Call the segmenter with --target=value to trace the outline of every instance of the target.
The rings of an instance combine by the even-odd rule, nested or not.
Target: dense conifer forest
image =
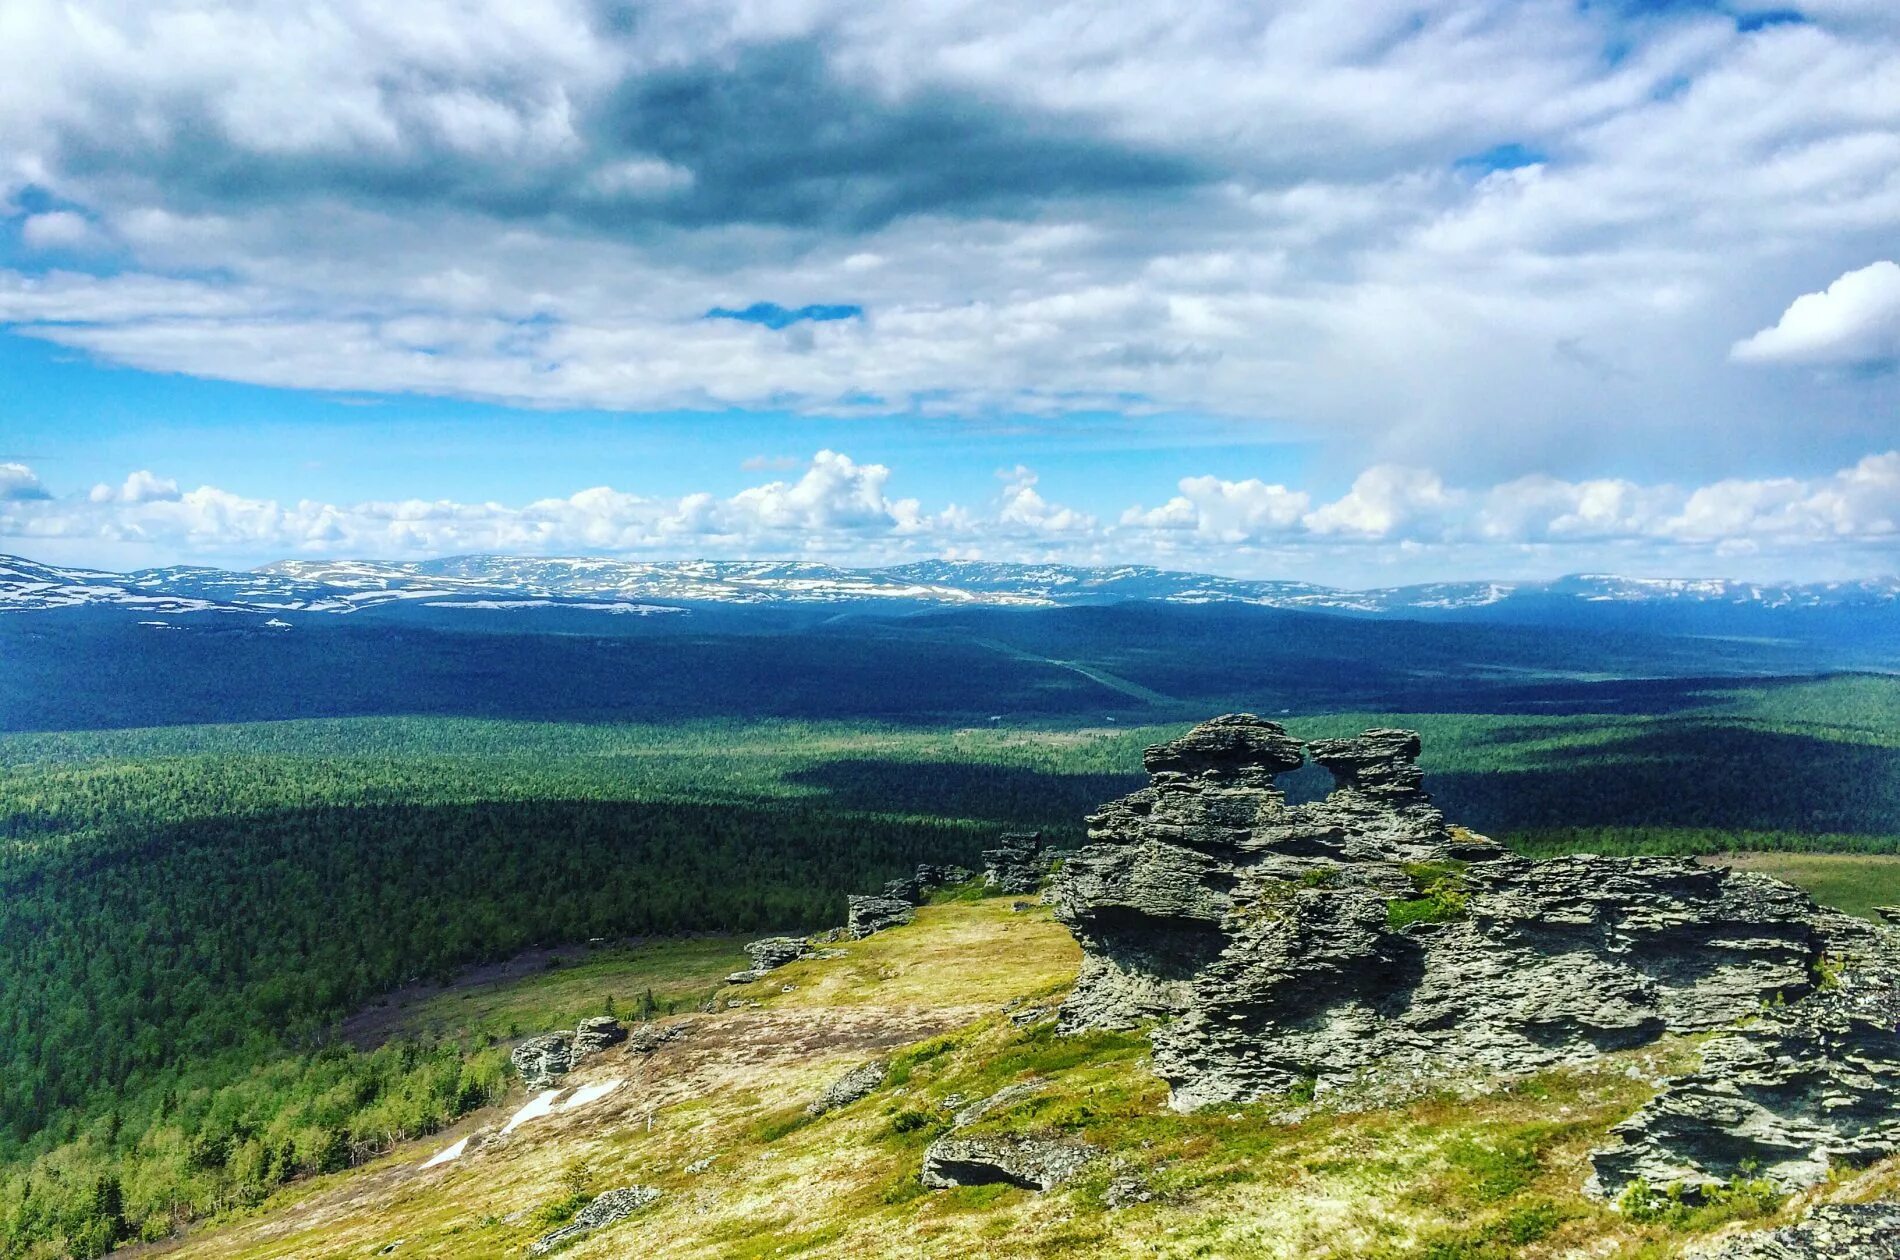
[[[998,829],[1042,826],[1059,846],[1079,842],[1088,809],[1137,783],[1141,746],[1180,728],[1013,724],[967,728],[773,720],[630,725],[372,717],[0,736],[0,1255],[96,1255],[127,1239],[161,1237],[193,1219],[257,1203],[287,1180],[364,1161],[401,1138],[431,1131],[506,1089],[504,1049],[494,1037],[356,1047],[336,1034],[339,1020],[393,987],[549,943],[828,926],[842,919],[843,899],[925,859],[970,861]],[[1285,718],[1304,737],[1399,721],[1425,733],[1428,785],[1453,817],[1530,850],[1712,852],[1740,848],[1900,852],[1900,681],[1847,676],[1811,682],[1677,689],[1655,711],[1606,714],[1335,714]],[[1296,796],[1324,789],[1304,770],[1286,782]]]

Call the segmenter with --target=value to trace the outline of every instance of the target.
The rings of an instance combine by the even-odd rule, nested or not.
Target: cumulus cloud
[[[1159,508],[1131,507],[1108,519],[1045,499],[1030,468],[1007,470],[1000,495],[982,509],[949,505],[935,511],[892,492],[893,470],[829,450],[817,453],[796,477],[766,482],[731,495],[643,496],[601,486],[520,505],[415,499],[336,504],[310,500],[282,503],[205,485],[189,491],[146,471],[78,498],[51,498],[23,465],[0,465],[0,543],[20,550],[130,548],[151,561],[185,556],[260,560],[300,555],[412,558],[467,552],[628,555],[660,558],[829,556],[843,563],[881,563],[932,556],[1094,563],[1137,560],[1253,576],[1311,575],[1338,582],[1397,564],[1409,573],[1432,556],[1481,576],[1504,576],[1514,554],[1532,559],[1539,573],[1640,563],[1647,572],[1706,572],[1743,556],[1811,571],[1816,557],[1858,552],[1873,566],[1900,561],[1900,450],[1874,454],[1825,477],[1726,479],[1696,486],[1531,476],[1489,486],[1454,487],[1427,469],[1375,464],[1332,499],[1278,484],[1189,476]]]
[[[1156,509],[1131,508],[1120,518],[1125,526],[1161,531],[1187,531],[1210,542],[1246,542],[1293,531],[1301,525],[1311,502],[1310,494],[1254,479],[1232,482],[1211,476],[1185,477],[1177,484],[1180,494]]]
[[[1315,534],[1386,538],[1402,530],[1408,533],[1431,533],[1431,522],[1458,504],[1461,497],[1446,487],[1439,475],[1430,470],[1383,464],[1361,472],[1346,495],[1302,517],[1302,523]]]
[[[1900,264],[1885,259],[1841,276],[1824,290],[1796,297],[1775,325],[1736,343],[1730,352],[1738,362],[1814,366],[1881,366],[1900,361]]]
[[[0,501],[16,501],[43,500],[51,497],[35,472],[27,465],[17,462],[0,462]]]
[[[1660,474],[1707,470],[1732,448],[1852,458],[1885,438],[1882,384],[1848,378],[1802,404],[1801,426],[1729,358],[1737,312],[1779,307],[1800,282],[1890,247],[1900,210],[1892,173],[1900,159],[1900,31],[1873,0],[1829,0],[1800,24],[1739,20],[1714,5],[1624,6],[1481,0],[1257,5],[1135,0],[1028,15],[986,0],[903,7],[837,0],[771,7],[726,0],[633,9],[586,0],[527,0],[469,15],[461,0],[324,0],[295,8],[193,1],[13,0],[0,18],[0,205],[63,208],[8,216],[29,248],[97,231],[124,269],[62,274],[0,264],[0,317],[17,331],[129,366],[296,388],[420,393],[530,405],[908,414],[1193,412],[1277,423],[1313,441],[1335,473],[1371,462],[1464,469],[1496,481],[1548,470],[1582,446],[1642,442]],[[1859,362],[1886,344],[1793,309],[1738,361]],[[703,314],[760,304],[785,312],[862,308],[863,319],[799,320],[788,332]],[[1405,527],[1364,502],[1321,520],[1340,537]]]

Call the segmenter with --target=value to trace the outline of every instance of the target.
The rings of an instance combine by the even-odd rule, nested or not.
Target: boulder
[[[511,1052],[511,1061],[529,1091],[536,1092],[549,1088],[557,1078],[567,1073],[572,1065],[572,1039],[568,1033],[551,1033],[530,1038],[516,1046]]]
[[[985,886],[995,892],[1021,894],[1035,891],[1047,871],[1047,862],[1043,855],[1041,832],[1024,833],[1006,833],[999,837],[997,847],[984,851],[983,856],[985,864],[984,879]]]
[[[914,907],[907,902],[876,895],[848,896],[846,932],[854,939],[862,939],[882,930],[910,923],[914,917]]]
[[[580,1210],[567,1225],[537,1239],[529,1248],[529,1255],[543,1255],[571,1241],[624,1218],[658,1200],[662,1192],[657,1188],[643,1184],[606,1191]]]
[[[631,1052],[643,1055],[651,1055],[665,1045],[686,1035],[691,1025],[685,1022],[663,1024],[648,1022],[640,1025],[628,1037],[628,1047]]]
[[[974,1185],[1007,1184],[1044,1193],[1064,1184],[1100,1155],[1100,1151],[1086,1144],[1062,1139],[1017,1135],[960,1137],[953,1134],[937,1140],[927,1148],[921,1174],[922,1184],[935,1190]]]
[[[880,1059],[863,1064],[847,1072],[829,1085],[806,1109],[808,1116],[817,1117],[859,1101],[873,1092],[882,1084],[889,1070],[889,1061]]]
[[[1684,1254],[1694,1260],[1900,1260],[1900,1202],[1855,1204],[1825,1204],[1815,1207],[1805,1220],[1793,1226],[1730,1237],[1692,1249]]]
[[[752,963],[752,970],[760,974],[772,970],[804,957],[809,952],[805,939],[786,936],[774,936],[753,941],[742,947]]]
[[[1471,1075],[1530,1071],[1649,1043],[1668,1033],[1716,1032],[1774,1002],[1798,1003],[1816,991],[1824,958],[1896,937],[1890,930],[1821,909],[1796,888],[1762,875],[1674,859],[1573,856],[1533,862],[1447,822],[1423,789],[1416,734],[1384,728],[1312,745],[1314,759],[1334,773],[1335,787],[1324,800],[1289,806],[1273,777],[1301,764],[1302,747],[1277,724],[1245,713],[1220,717],[1144,754],[1151,783],[1090,817],[1088,845],[1062,866],[1053,888],[1057,915],[1084,948],[1079,977],[1059,1016],[1062,1032],[1155,1024],[1153,1063],[1179,1109],[1288,1095],[1376,1100]]]
[[[571,1061],[576,1062],[585,1057],[602,1051],[627,1039],[628,1033],[621,1021],[612,1016],[602,1015],[582,1019],[577,1027],[571,1043]]]

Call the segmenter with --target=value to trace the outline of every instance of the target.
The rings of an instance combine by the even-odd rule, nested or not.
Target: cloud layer
[[[1894,440],[1893,374],[1827,371],[1891,361],[1895,334],[1892,243],[1900,218],[1900,20],[1879,0],[1822,0],[1796,22],[1752,4],[1580,5],[1570,0],[1295,0],[1270,6],[1148,0],[1022,8],[975,0],[920,6],[832,0],[786,5],[575,0],[245,3],[13,0],[0,25],[0,323],[117,364],[297,388],[425,393],[536,406],[768,409],[875,414],[1207,413],[1259,421],[1315,442],[1336,472],[1368,459],[1503,480],[1545,469],[1663,479],[1735,473],[1738,449],[1812,473]],[[1433,516],[1439,490],[1401,477],[1338,505],[1217,504],[1205,485],[1154,511],[1212,513],[1226,532],[1289,516],[1338,539]],[[851,319],[705,319],[707,311],[862,310]]]
[[[119,563],[160,563],[183,555],[252,561],[299,555],[410,558],[472,552],[539,554],[597,553],[660,558],[822,556],[860,565],[930,556],[1088,563],[1140,560],[1249,576],[1399,572],[1463,567],[1476,576],[1518,576],[1606,566],[1666,574],[1753,571],[1769,577],[1812,573],[1818,558],[1852,556],[1864,568],[1893,567],[1900,558],[1900,450],[1871,455],[1831,475],[1808,479],[1726,480],[1694,486],[1529,477],[1487,486],[1453,486],[1429,470],[1393,465],[1368,467],[1343,495],[1326,501],[1287,486],[1203,476],[1185,478],[1159,507],[1131,506],[1112,522],[1045,500],[1028,468],[1006,470],[989,502],[927,509],[918,499],[894,495],[892,469],[822,450],[794,477],[767,481],[729,496],[645,497],[601,486],[518,506],[423,500],[286,504],[207,486],[189,490],[145,470],[120,482],[53,498],[24,465],[1,465],[0,546],[38,556],[79,552]]]

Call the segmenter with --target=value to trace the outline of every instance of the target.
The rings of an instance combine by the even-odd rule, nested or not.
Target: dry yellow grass
[[[502,1108],[357,1171],[307,1183],[280,1195],[259,1215],[201,1231],[173,1254],[234,1260],[374,1256],[479,1258],[517,1256],[549,1225],[535,1214],[581,1185],[594,1192],[637,1182],[662,1188],[653,1206],[561,1252],[575,1260],[622,1258],[1085,1256],[1484,1260],[1505,1256],[1652,1259],[1676,1255],[1686,1239],[1660,1225],[1637,1226],[1581,1196],[1587,1150],[1649,1093],[1648,1079],[1694,1055],[1682,1042],[1504,1085],[1480,1098],[1431,1097],[1383,1111],[1278,1122],[1268,1106],[1185,1116],[1166,1111],[1139,1037],[1104,1035],[1078,1041],[1014,1027],[999,1009],[1015,999],[1048,999],[1072,981],[1079,953],[1042,907],[1017,912],[1002,898],[923,908],[916,924],[849,945],[846,958],[798,963],[726,996],[742,1005],[680,1018],[689,1031],[650,1057],[609,1051],[571,1083],[623,1078],[628,1083],[596,1104],[531,1123],[497,1144],[432,1170],[421,1162],[462,1134],[506,1117]],[[946,1098],[979,1095],[1026,1075],[1049,1080],[1050,1089],[993,1119],[997,1127],[1062,1128],[1108,1148],[1111,1157],[1072,1188],[1045,1196],[992,1186],[929,1194],[915,1180],[921,1153]],[[893,1078],[869,1099],[814,1121],[802,1106],[848,1067],[892,1054]],[[1103,1204],[1110,1179],[1125,1174],[1141,1177],[1160,1197],[1116,1210]],[[1900,1178],[1893,1165],[1828,1188],[1828,1196],[1864,1197]]]

